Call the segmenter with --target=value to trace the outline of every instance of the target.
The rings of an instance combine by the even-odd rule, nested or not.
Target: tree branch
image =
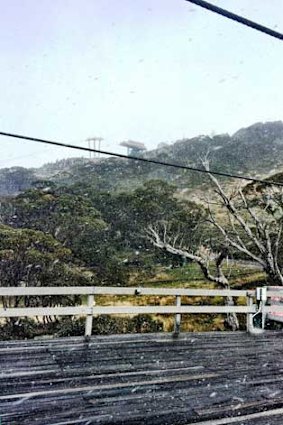
[[[161,238],[157,230],[152,226],[148,226],[147,232],[148,238],[153,245],[158,248],[163,249],[172,254],[181,256],[181,257],[189,259],[197,263],[200,267],[204,275],[208,280],[216,283],[222,286],[227,287],[228,282],[223,273],[219,273],[219,276],[215,276],[210,272],[209,267],[209,263],[207,255],[205,259],[203,256],[194,254],[185,249],[176,248],[172,245],[166,241],[164,241],[164,232],[163,234],[163,238]],[[219,263],[219,267],[221,263]]]

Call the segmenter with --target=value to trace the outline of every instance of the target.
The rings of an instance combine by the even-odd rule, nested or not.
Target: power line
[[[241,24],[245,25],[270,36],[278,39],[283,41],[283,34],[257,23],[239,15],[233,13],[227,10],[214,5],[203,0],[184,0],[194,4],[201,7],[218,14]]]
[[[2,136],[29,141],[32,141],[38,143],[46,144],[83,151],[92,152],[103,154],[120,158],[128,159],[157,165],[170,167],[189,171],[226,177],[258,183],[283,187],[283,183],[281,183],[259,179],[254,178],[246,176],[241,176],[229,173],[214,171],[207,170],[194,167],[187,166],[179,164],[170,163],[141,157],[129,156],[122,154],[101,150],[69,144],[65,143],[27,136],[12,133],[2,132],[0,130],[0,136]]]

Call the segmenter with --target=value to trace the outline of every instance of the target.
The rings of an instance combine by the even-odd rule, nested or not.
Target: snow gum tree
[[[215,195],[213,201],[206,197],[206,202],[208,214],[207,221],[218,231],[219,241],[216,252],[209,239],[204,237],[196,249],[192,249],[184,243],[181,233],[172,232],[166,223],[153,223],[147,227],[148,238],[154,246],[197,263],[202,271],[205,278],[223,288],[229,289],[229,280],[223,270],[223,261],[232,253],[241,259],[248,260],[259,266],[265,271],[268,281],[273,285],[283,285],[283,252],[282,248],[283,200],[282,190],[268,185],[249,185],[243,188],[239,186],[227,192],[214,175],[208,174],[213,185]],[[239,323],[235,314],[227,314],[227,321],[231,329],[235,330],[239,328]],[[226,301],[226,305],[233,305],[233,299],[228,297]],[[205,169],[209,171],[208,163],[204,163]]]

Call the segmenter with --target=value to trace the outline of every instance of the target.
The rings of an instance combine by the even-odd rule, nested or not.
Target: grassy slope
[[[181,268],[171,269],[160,269],[152,279],[143,282],[139,282],[132,281],[129,285],[133,286],[137,285],[143,287],[165,287],[172,288],[176,287],[189,288],[203,288],[212,289],[217,287],[215,284],[204,279],[199,267],[195,264],[191,264]],[[230,278],[231,287],[235,289],[254,288],[265,284],[265,275],[262,271],[251,266],[240,264],[233,264],[228,266],[224,266],[224,270]],[[220,314],[210,315],[190,314],[182,317],[182,330],[194,332],[203,331],[224,330],[225,326],[224,321],[226,316]],[[100,296],[96,298],[97,304],[104,305],[118,304],[119,305],[175,305],[175,297],[140,296],[136,297],[126,296]],[[192,305],[210,304],[215,305],[223,305],[223,297],[182,297],[182,303]],[[156,318],[163,322],[165,331],[172,331],[174,326],[174,316],[170,315],[157,315]],[[245,318],[242,314],[240,318],[241,327],[245,328]],[[242,298],[235,299],[237,304],[245,304],[246,300]]]

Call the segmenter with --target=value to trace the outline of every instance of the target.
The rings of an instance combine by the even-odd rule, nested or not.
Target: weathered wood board
[[[0,415],[3,425],[70,425],[111,424],[186,425],[190,424],[213,425],[233,424],[240,425],[283,425],[283,332],[268,332],[258,335],[223,333],[181,334],[177,340],[169,334],[156,334],[105,336],[93,336],[88,343],[81,338],[69,338],[48,340],[0,342]]]

